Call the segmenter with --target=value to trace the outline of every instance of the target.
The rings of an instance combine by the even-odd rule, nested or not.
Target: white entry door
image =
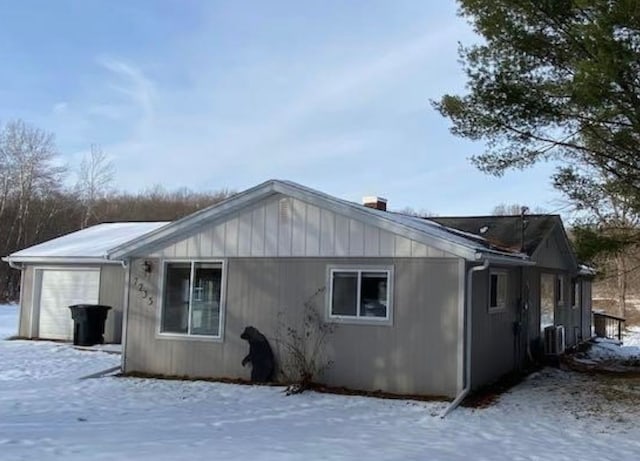
[[[73,323],[69,306],[76,304],[97,304],[99,299],[99,289],[100,269],[67,270],[49,269],[41,269],[41,282],[39,302],[39,332],[38,337],[48,339],[73,340]]]

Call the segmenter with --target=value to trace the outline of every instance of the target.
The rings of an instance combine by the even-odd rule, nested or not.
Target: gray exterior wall
[[[566,346],[571,347],[591,336],[591,280],[581,278],[581,305],[576,307],[571,306],[571,277],[569,272],[537,267],[538,266],[520,268],[494,267],[474,274],[473,285],[472,377],[472,388],[476,389],[499,378],[503,375],[516,370],[528,360],[528,346],[534,355],[543,353],[542,333],[540,327],[540,278],[543,273],[565,276],[564,305],[555,306],[555,325],[564,325]],[[493,312],[489,312],[489,275],[492,269],[508,271],[508,299],[506,309]]]
[[[581,323],[583,340],[587,340],[593,336],[592,331],[592,278],[584,278],[582,281],[582,312]]]
[[[121,265],[105,265],[101,267],[100,280],[99,303],[105,305],[111,306],[106,321],[104,339],[106,343],[120,343],[122,335],[123,307],[124,299],[125,277],[126,270]]]
[[[122,318],[124,295],[124,287],[125,271],[122,266],[113,264],[114,265],[82,265],[82,267],[100,267],[100,275],[99,303],[111,306],[105,327],[105,343],[120,343],[122,334]],[[25,265],[22,270],[21,281],[21,293],[18,332],[18,336],[29,338],[38,338],[37,310],[33,320],[31,316],[34,304],[38,300],[33,298],[37,291],[35,284],[40,282],[36,274],[36,268],[56,268],[61,269],[78,267],[77,265],[51,264],[42,265]]]
[[[243,368],[240,363],[248,351],[248,344],[239,337],[245,326],[254,325],[269,338],[276,354],[281,354],[277,346],[278,316],[295,326],[302,322],[303,304],[316,291],[327,284],[329,265],[394,265],[393,304],[393,325],[339,324],[327,342],[326,353],[333,364],[320,380],[326,384],[366,390],[381,390],[395,393],[454,396],[461,387],[461,358],[460,277],[464,264],[453,258],[312,258],[226,258],[226,304],[224,314],[223,339],[218,341],[183,338],[177,339],[159,335],[157,325],[160,307],[136,290],[130,290],[125,347],[125,371],[196,377],[249,378],[250,367]],[[155,270],[146,276],[141,268],[142,260],[132,260],[131,265],[131,281],[138,279],[153,299],[157,301],[161,288],[161,270]],[[326,314],[325,295],[321,295],[315,307]],[[153,267],[161,268],[161,260],[152,259]]]
[[[471,385],[475,389],[492,382],[515,369],[519,362],[522,351],[518,343],[521,337],[514,334],[514,323],[520,319],[519,314],[520,282],[520,268],[491,266],[489,269],[473,273],[472,334],[471,356],[472,360]],[[504,309],[489,311],[489,293],[490,285],[489,276],[492,270],[506,271],[508,279],[507,285],[508,289],[506,305]]]
[[[18,328],[18,336],[23,337],[32,337],[31,326],[31,308],[33,301],[33,295],[34,271],[32,266],[25,266],[21,272],[21,285],[20,304]]]
[[[565,281],[563,297],[564,303],[555,305],[554,321],[555,325],[563,325],[565,329],[565,341],[568,348],[590,337],[591,323],[591,281],[587,278],[578,278],[582,283],[580,305],[576,306],[571,305],[572,288],[571,283],[577,276],[574,257],[565,236],[560,228],[554,228],[531,257],[536,263],[535,267],[527,271],[526,281],[530,286],[530,336],[534,349],[541,348],[543,336],[540,330],[540,278],[543,273],[563,276]]]

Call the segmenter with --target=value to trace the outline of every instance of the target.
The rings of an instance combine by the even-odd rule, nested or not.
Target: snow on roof
[[[14,262],[72,258],[83,258],[104,259],[110,249],[168,224],[168,222],[118,222],[100,224],[62,236],[22,250],[12,253],[7,259]]]

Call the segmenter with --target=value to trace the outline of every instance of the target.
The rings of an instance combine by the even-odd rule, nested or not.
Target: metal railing
[[[622,340],[622,333],[626,319],[601,312],[593,312],[593,323],[596,337],[600,337]]]

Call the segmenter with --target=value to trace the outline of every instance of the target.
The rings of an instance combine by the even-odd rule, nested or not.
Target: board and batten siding
[[[520,290],[520,270],[512,267],[491,267],[486,270],[473,273],[472,338],[471,354],[472,359],[471,383],[473,390],[495,381],[502,376],[514,370],[519,360],[516,355],[518,347],[515,340],[514,323],[518,317]],[[499,271],[507,274],[507,297],[505,309],[490,311],[489,306],[490,275],[491,271]]]
[[[241,361],[248,351],[248,344],[239,337],[248,324],[256,327],[267,336],[278,358],[282,359],[277,339],[282,337],[283,326],[290,325],[299,328],[303,321],[304,303],[328,282],[328,267],[347,263],[352,266],[364,265],[393,266],[393,325],[357,324],[339,324],[327,340],[325,352],[333,364],[320,380],[326,384],[366,390],[381,390],[403,394],[454,396],[459,391],[461,366],[458,355],[460,322],[459,278],[463,264],[456,258],[355,258],[347,260],[332,258],[227,258],[225,262],[226,303],[222,341],[162,337],[157,330],[160,307],[158,302],[152,303],[137,290],[130,290],[124,371],[195,377],[228,378],[250,378],[250,367],[241,367]],[[142,284],[147,293],[157,300],[161,290],[161,270],[146,275],[141,268],[145,258],[131,261],[131,278]],[[315,300],[314,305],[324,320],[326,313],[326,293],[322,292]],[[153,267],[159,267],[160,260],[152,259]]]
[[[148,257],[167,258],[232,257],[431,257],[453,257],[443,251],[352,218],[290,197],[278,195],[263,200],[224,220],[204,225],[177,241],[157,247],[149,253]]]

